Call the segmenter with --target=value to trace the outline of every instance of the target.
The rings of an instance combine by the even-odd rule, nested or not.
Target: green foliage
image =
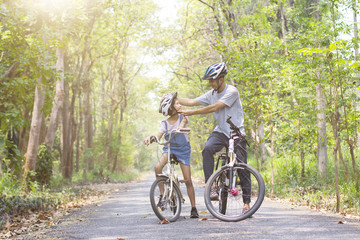
[[[12,172],[18,175],[22,172],[24,159],[16,145],[12,140],[8,132],[8,134],[4,135],[0,134],[0,161],[2,161],[1,165],[3,169],[1,169],[2,171],[7,172]]]
[[[8,194],[17,189],[18,189],[19,185],[19,182],[17,178],[11,173],[4,172],[1,176],[0,187],[0,192],[4,194]]]
[[[125,172],[133,174],[152,169],[162,149],[154,145],[146,148],[143,144],[144,137],[157,134],[160,120],[165,119],[157,112],[159,101],[164,93],[178,91],[180,97],[195,98],[210,89],[206,82],[199,79],[209,64],[222,61],[226,62],[229,70],[226,80],[238,88],[245,115],[245,127],[249,138],[258,132],[259,126],[264,125],[265,138],[260,141],[273,148],[274,156],[265,155],[259,166],[269,187],[272,177],[270,158],[274,164],[275,193],[294,193],[312,203],[334,192],[334,171],[332,154],[335,144],[335,136],[339,136],[345,161],[348,167],[348,177],[342,162],[339,166],[341,193],[354,199],[343,198],[344,206],[354,207],[359,200],[358,189],[354,192],[353,170],[359,171],[359,158],[354,159],[356,169],[352,169],[349,153],[349,143],[359,152],[357,141],[360,115],[357,107],[359,103],[359,59],[353,53],[359,42],[358,37],[342,38],[352,33],[353,26],[342,18],[341,8],[360,10],[352,1],[309,2],[304,0],[294,1],[207,1],[208,5],[200,1],[185,0],[176,23],[161,25],[156,15],[156,1],[145,0],[111,1],[58,1],[51,10],[44,1],[15,0],[11,1],[0,1],[0,73],[0,160],[4,176],[0,187],[5,193],[16,187],[16,179],[22,171],[24,158],[17,146],[26,145],[31,120],[36,82],[40,76],[45,92],[44,119],[48,119],[53,102],[55,81],[61,76],[56,70],[56,49],[63,48],[66,56],[65,67],[65,82],[72,124],[79,128],[75,135],[80,134],[79,148],[74,145],[72,150],[79,154],[79,172],[73,174],[73,182],[102,181],[106,175],[115,180]],[[37,194],[40,185],[49,184],[53,187],[70,184],[70,180],[63,179],[59,174],[62,141],[57,133],[52,160],[51,155],[42,145],[39,150],[36,173],[37,182],[29,181],[30,193]],[[317,110],[318,99],[315,88],[318,84],[322,85],[326,103],[325,110],[327,125],[327,141],[329,161],[328,180],[318,177],[317,162],[318,139]],[[201,152],[207,138],[216,124],[212,114],[190,117],[190,140],[192,148],[191,163],[197,170],[203,166]],[[249,149],[249,162],[255,166],[260,160],[254,158],[259,146],[254,138]],[[14,136],[21,133],[21,144],[9,138],[9,131]],[[332,124],[337,112],[339,116],[337,126]],[[84,106],[85,96],[89,98],[89,106]],[[83,122],[90,122],[91,126],[84,126]],[[284,10],[281,18],[280,3]],[[85,115],[85,110],[90,110],[89,115]]]
[[[49,185],[51,179],[53,168],[53,158],[51,152],[50,152],[45,144],[39,145],[38,152],[36,166],[36,174],[35,178],[38,183],[43,186],[45,185]]]
[[[198,96],[208,88],[197,80],[210,63],[222,61],[227,63],[229,73],[226,78],[232,81],[239,91],[245,115],[245,127],[249,137],[256,133],[260,124],[264,124],[265,138],[261,141],[269,147],[273,146],[275,154],[272,158],[274,166],[275,193],[287,194],[297,188],[302,193],[311,190],[312,194],[307,195],[310,202],[320,198],[330,198],[326,194],[333,195],[335,190],[333,183],[335,178],[333,151],[335,145],[334,130],[338,131],[341,140],[342,152],[348,170],[347,174],[341,161],[339,175],[341,187],[347,182],[355,182],[350,173],[359,169],[359,159],[355,157],[355,167],[353,167],[349,153],[349,143],[358,151],[358,121],[360,114],[356,108],[359,104],[358,85],[359,64],[354,55],[354,50],[358,45],[358,37],[349,37],[352,33],[352,24],[344,20],[341,9],[358,10],[359,6],[350,1],[334,1],[329,4],[323,3],[318,4],[300,0],[295,2],[262,2],[234,1],[230,4],[220,1],[208,1],[208,5],[198,1],[187,1],[187,7],[183,9],[182,31],[172,35],[180,40],[177,59],[168,61],[176,75],[168,86],[191,98]],[[326,113],[327,129],[328,165],[328,178],[323,179],[318,176],[318,142],[317,109],[319,100],[314,86],[322,85],[326,105],[322,113]],[[192,157],[202,159],[198,155],[212,128],[213,120],[209,117],[199,121],[200,117],[192,116],[190,120],[193,135],[199,133],[200,137],[191,136],[192,148]],[[266,153],[260,167],[269,188],[272,182],[271,156]],[[259,145],[253,143],[248,150],[250,163],[256,166],[258,159],[252,159]],[[339,113],[338,126],[332,124],[337,113]],[[279,4],[283,4],[284,15],[282,19]],[[331,188],[316,195],[319,189]],[[354,201],[358,201],[358,189]],[[341,194],[347,192],[344,187]]]

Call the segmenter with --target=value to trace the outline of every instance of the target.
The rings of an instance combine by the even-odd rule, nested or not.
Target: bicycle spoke
[[[150,193],[150,199],[153,210],[160,220],[166,219],[170,221],[176,221],[180,214],[181,210],[181,202],[180,191],[174,183],[172,190],[168,179],[159,179],[154,182],[151,188]]]
[[[260,174],[256,170],[249,166],[236,167],[232,168],[235,182],[234,186],[230,186],[229,176],[231,176],[230,171],[230,167],[227,167],[220,169],[213,174],[208,181],[205,193],[205,202],[210,212],[216,217],[225,221],[239,221],[251,216],[260,206],[263,200],[265,191],[264,184]],[[210,200],[210,185],[217,190],[219,196],[217,200]],[[245,208],[245,204],[250,204],[250,209]]]

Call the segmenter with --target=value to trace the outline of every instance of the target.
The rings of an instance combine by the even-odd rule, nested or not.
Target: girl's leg
[[[191,178],[191,170],[189,165],[185,165],[181,163],[180,164],[180,165],[183,175],[185,183],[187,188],[187,192],[190,200],[191,206],[194,207],[196,206],[195,199],[195,193],[193,185]]]
[[[158,161],[154,168],[156,178],[158,179],[159,177],[158,178],[157,174],[161,174],[163,169],[167,162],[168,158],[168,153],[163,153],[163,154]],[[159,184],[160,193],[163,194],[164,191],[163,186],[162,184]]]
[[[157,177],[158,179],[157,174],[161,174],[163,169],[167,162],[168,158],[168,153],[163,153],[163,154],[158,161],[154,168],[156,179]]]

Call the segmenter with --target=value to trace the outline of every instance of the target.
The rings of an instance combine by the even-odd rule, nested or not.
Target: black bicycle
[[[225,154],[220,154],[217,161],[216,170],[207,181],[204,195],[206,207],[213,216],[221,220],[231,222],[240,221],[252,216],[259,208],[263,201],[265,194],[265,184],[263,179],[259,172],[253,167],[247,164],[237,161],[234,149],[234,141],[240,138],[241,141],[247,141],[241,133],[239,129],[231,122],[231,116],[228,116],[226,122],[230,124],[231,134],[229,141],[229,146]]]

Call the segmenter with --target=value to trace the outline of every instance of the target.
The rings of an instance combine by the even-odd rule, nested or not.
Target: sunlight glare
[[[71,1],[72,0],[40,0],[41,7],[45,10],[51,11],[58,10],[62,9],[67,8]]]

